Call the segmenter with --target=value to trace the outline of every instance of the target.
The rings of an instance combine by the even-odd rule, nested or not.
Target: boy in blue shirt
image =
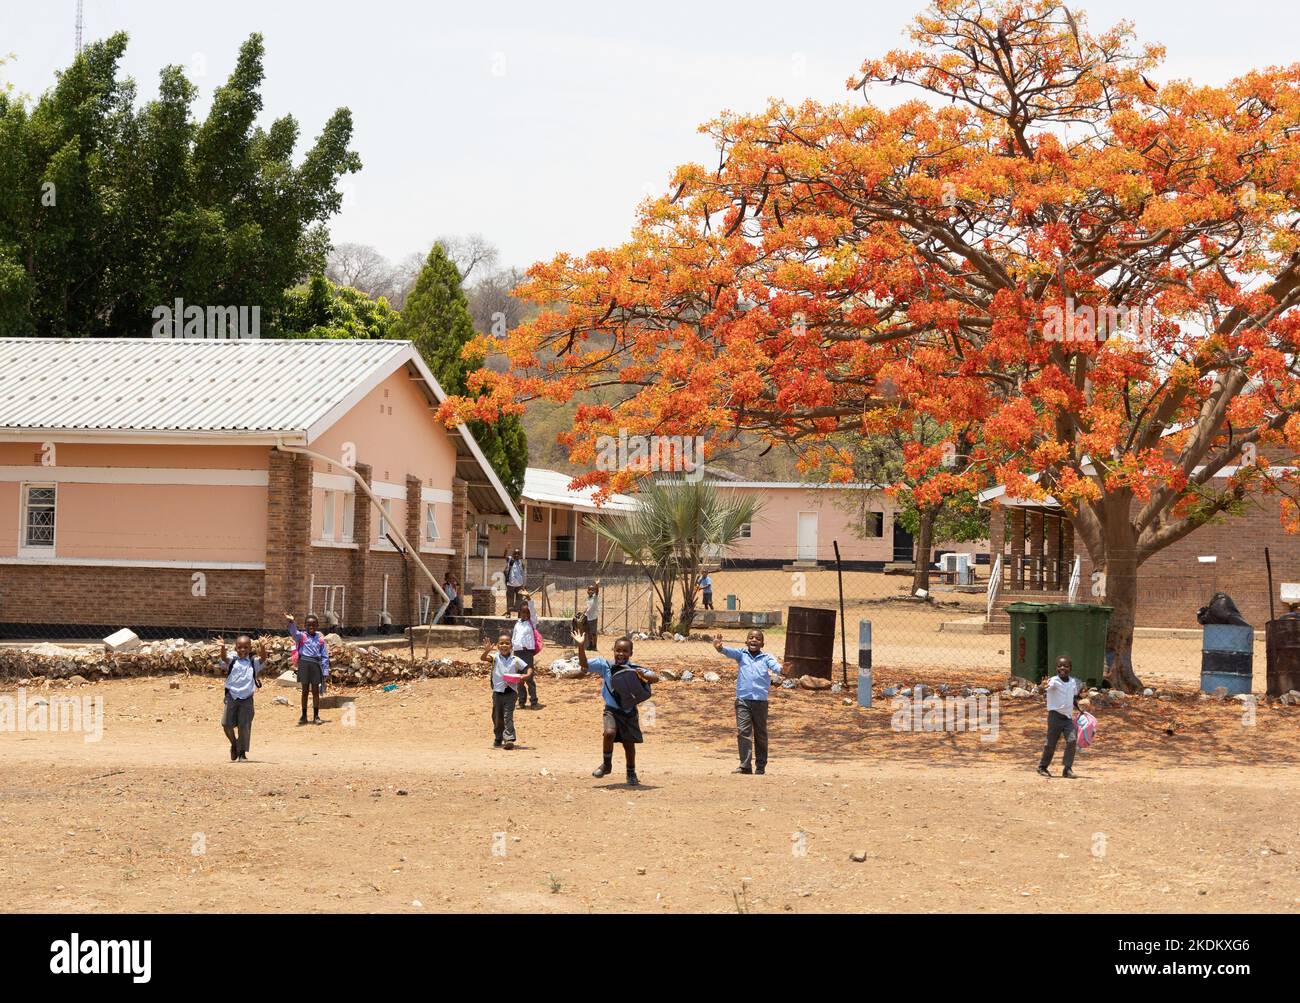
[[[481,661],[492,663],[491,681],[493,694],[492,718],[494,731],[494,748],[503,748],[508,751],[512,750],[517,739],[513,719],[517,690],[532,676],[534,668],[512,653],[512,636],[504,633],[499,636],[495,653],[489,640],[485,639]],[[506,674],[525,677],[517,682],[509,682],[504,678]]]
[[[259,658],[252,657],[252,639],[246,635],[240,635],[235,642],[236,657],[228,659],[225,639],[221,641],[220,660],[227,671],[224,690],[224,707],[222,727],[230,743],[230,757],[232,762],[238,761],[247,762],[247,756],[251,743],[251,727],[254,714],[253,695],[260,683],[257,679],[265,663],[266,653],[264,642],[259,644]]]
[[[313,699],[313,725],[323,724],[319,713],[320,689],[329,674],[329,658],[328,647],[324,637],[319,631],[319,620],[314,614],[309,614],[306,621],[307,631],[299,631],[292,613],[284,613],[289,625],[289,632],[297,647],[298,655],[296,673],[301,686],[301,715],[298,725],[307,725],[307,708],[309,690]]]
[[[772,654],[763,652],[765,637],[760,629],[749,630],[745,649],[726,648],[721,633],[715,635],[714,642],[715,649],[738,663],[736,706],[737,735],[740,765],[733,773],[764,775],[768,756],[768,701],[771,678],[774,674],[779,682],[781,675],[781,664]]]
[[[639,708],[624,711],[613,691],[612,677],[615,672],[627,669],[635,671],[642,682],[654,684],[659,681],[657,674],[650,670],[632,663],[633,642],[629,636],[620,637],[614,644],[614,664],[600,657],[588,661],[585,646],[585,631],[574,630],[573,636],[577,649],[579,663],[584,672],[601,675],[603,682],[601,692],[604,703],[603,726],[603,764],[592,772],[592,777],[601,778],[612,773],[612,757],[615,740],[622,744],[625,754],[628,786],[639,786],[635,765],[635,745],[644,742],[639,722]]]
[[[713,582],[710,574],[706,572],[698,582],[702,591],[703,609],[708,610],[713,610]]]

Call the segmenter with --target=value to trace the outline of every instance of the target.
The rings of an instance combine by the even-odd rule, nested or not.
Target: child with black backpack
[[[253,694],[262,684],[258,677],[264,666],[267,654],[264,642],[259,642],[258,657],[252,656],[252,641],[248,635],[240,635],[235,641],[235,656],[228,659],[225,639],[221,641],[220,660],[226,670],[224,696],[223,729],[231,744],[230,753],[231,761],[248,762],[247,756],[251,743],[251,730],[254,713]]]
[[[592,772],[592,777],[601,778],[612,773],[613,746],[616,741],[623,745],[625,754],[628,786],[640,785],[636,770],[635,745],[644,742],[639,719],[639,704],[652,696],[649,684],[658,682],[659,678],[653,671],[632,663],[633,643],[629,636],[620,637],[614,644],[614,660],[612,665],[607,659],[598,657],[588,661],[585,648],[585,631],[574,630],[573,634],[579,663],[584,672],[598,674],[604,679],[601,691],[604,702],[603,729],[603,764]]]

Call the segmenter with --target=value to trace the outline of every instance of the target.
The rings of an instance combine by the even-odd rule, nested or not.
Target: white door
[[[814,512],[799,512],[797,518],[797,539],[798,561],[816,561],[818,557],[818,514]]]

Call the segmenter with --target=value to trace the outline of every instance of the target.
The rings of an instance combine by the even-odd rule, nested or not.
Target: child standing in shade
[[[770,682],[773,675],[780,681],[782,664],[772,655],[762,651],[766,638],[761,630],[753,629],[748,632],[746,647],[742,649],[725,647],[721,633],[715,634],[714,649],[738,663],[738,669],[735,708],[740,765],[733,773],[764,775],[768,757],[768,715]]]
[[[224,689],[224,706],[222,727],[230,743],[230,757],[232,762],[238,761],[247,762],[247,754],[251,745],[251,728],[254,715],[253,696],[256,688],[262,685],[257,678],[265,665],[266,651],[264,643],[259,643],[258,657],[253,657],[251,637],[241,634],[235,641],[235,657],[228,658],[225,640],[221,640],[220,659],[227,672]]]
[[[635,745],[643,742],[637,705],[626,709],[615,694],[615,674],[625,671],[633,671],[642,683],[655,683],[659,681],[657,674],[650,670],[632,663],[633,643],[630,637],[619,638],[614,645],[614,664],[600,657],[587,661],[584,632],[574,631],[573,638],[576,644],[579,663],[584,672],[601,675],[603,682],[601,692],[604,703],[603,726],[603,763],[591,775],[600,779],[612,773],[612,756],[615,742],[622,744],[625,754],[628,786],[640,785],[636,770],[636,756]]]
[[[534,670],[519,658],[512,654],[512,640],[510,634],[499,635],[495,652],[489,639],[484,639],[484,648],[480,661],[492,663],[491,683],[493,692],[492,715],[494,734],[494,747],[512,750],[517,739],[513,719],[518,688],[532,675]],[[507,681],[506,676],[516,677],[523,676],[523,680]]]
[[[518,618],[514,626],[511,639],[514,656],[522,660],[529,669],[533,669],[537,647],[536,634],[531,601],[525,592],[520,600],[517,614]],[[531,701],[531,707],[535,710],[539,707],[535,677],[530,673],[527,682],[518,688],[518,706],[522,709]]]
[[[598,622],[600,602],[599,596],[600,588],[600,582],[598,578],[594,583],[587,588],[587,599],[583,614],[583,625],[585,625],[586,650],[591,651],[597,650],[596,637],[598,633]]]
[[[320,689],[329,672],[329,655],[325,638],[318,630],[318,618],[312,613],[306,620],[307,631],[298,630],[293,614],[286,613],[290,634],[298,648],[297,674],[301,689],[301,715],[298,725],[307,725],[307,708],[309,691],[313,699],[313,724],[318,725],[322,723],[319,713]]]

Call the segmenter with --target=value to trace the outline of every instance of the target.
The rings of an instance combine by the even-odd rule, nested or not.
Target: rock
[[[1148,688],[1143,691],[1143,696],[1147,697],[1151,697],[1155,695],[1155,691],[1150,688]]]
[[[971,691],[973,695],[982,696],[986,696],[990,695],[990,689],[982,687],[977,687]]]
[[[562,659],[551,662],[550,671],[556,678],[569,679],[580,678],[585,675],[580,665],[576,659]]]
[[[867,858],[867,851],[863,849],[858,849],[851,853],[850,858],[852,861],[860,863],[865,862]]]
[[[85,685],[88,681],[82,676],[78,674],[70,676],[67,681],[71,685]],[[173,682],[170,688],[179,688],[179,682]]]
[[[813,691],[822,691],[829,690],[832,684],[830,680],[808,675],[805,675],[799,678],[798,685],[802,688]]]
[[[290,706],[290,702],[287,697],[281,696],[276,696],[273,701],[275,705],[284,706]]]
[[[1158,698],[1159,700],[1164,701],[1172,701],[1172,695],[1167,693],[1161,693]]]
[[[781,687],[788,690],[796,688],[797,684],[793,679],[787,679],[782,680]]]
[[[674,642],[680,643],[685,641],[686,637],[678,633],[675,633],[672,638]]]
[[[295,671],[289,670],[277,676],[276,683],[277,685],[289,688],[295,688],[299,685]]]
[[[710,671],[704,673],[703,677],[704,681],[711,683],[716,683],[721,681],[721,677],[715,672]]]
[[[678,673],[670,669],[663,669],[658,672],[660,678],[675,681],[679,679]]]
[[[325,639],[327,646],[331,649],[341,647],[344,643],[343,637],[336,633],[330,633],[325,635]]]
[[[843,688],[841,683],[836,683],[831,686],[831,693],[834,695],[839,695],[842,691]]]
[[[398,789],[396,792],[397,796],[409,796],[409,792],[404,789]]]
[[[1018,688],[1010,691],[1009,696],[1012,698],[1022,698],[1030,695],[1026,689]]]
[[[694,678],[694,673],[689,670],[684,670],[681,675],[681,681],[686,682],[691,682]]]
[[[124,628],[103,639],[106,652],[116,654],[122,654],[137,651],[142,645],[140,638],[131,630]]]
[[[1012,674],[1008,677],[1007,688],[1013,690],[1019,688],[1029,690],[1033,689],[1036,685],[1035,681]]]
[[[647,869],[642,866],[636,868],[636,875],[643,876],[647,873]]]
[[[898,695],[898,688],[891,686],[883,689],[880,695],[884,698],[892,698]]]

